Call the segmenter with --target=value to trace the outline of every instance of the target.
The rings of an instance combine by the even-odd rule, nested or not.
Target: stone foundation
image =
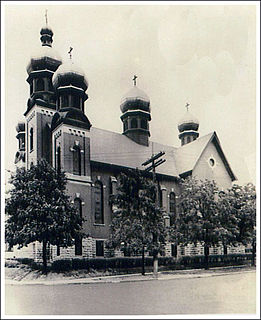
[[[75,255],[75,247],[73,246],[66,248],[60,247],[60,253],[61,254],[57,255],[57,246],[48,246],[47,251],[47,259],[50,263],[55,260],[77,258],[96,258],[96,240],[101,240],[90,237],[82,239],[82,255]],[[37,262],[42,262],[42,244],[38,242],[34,242],[25,247],[18,249],[18,246],[15,246],[12,251],[6,252],[6,258],[28,258],[32,259]],[[185,246],[179,245],[177,249],[177,257],[187,256],[204,255],[204,249],[203,245],[199,244],[195,245],[193,244],[189,244]],[[104,257],[124,257],[124,253],[119,249],[113,251],[108,249],[104,246]],[[242,245],[235,246],[231,246],[227,247],[227,254],[236,254],[245,253],[246,247]],[[209,252],[210,255],[224,255],[224,248],[221,244],[214,247],[210,247]],[[172,256],[171,248],[171,243],[167,243],[165,247],[165,256],[170,257]],[[149,256],[149,252],[145,251],[145,256]],[[103,240],[105,243],[105,238]]]

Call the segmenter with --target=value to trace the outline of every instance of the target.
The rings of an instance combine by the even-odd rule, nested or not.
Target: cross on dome
[[[45,15],[46,25],[47,27],[48,21],[47,12],[47,8],[45,11]]]
[[[137,76],[135,74],[132,80],[134,81],[134,86],[136,86],[136,82]]]
[[[185,107],[187,108],[187,112],[190,105],[189,103],[186,103]]]
[[[72,53],[71,53],[73,49],[71,46],[68,52],[70,59],[72,59]]]

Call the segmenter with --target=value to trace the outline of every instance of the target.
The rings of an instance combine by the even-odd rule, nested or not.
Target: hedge
[[[72,259],[63,259],[54,261],[49,269],[58,272],[73,270],[79,270],[83,269],[88,271],[95,270],[101,270],[105,271],[108,270],[125,271],[137,269],[142,267],[142,261],[141,257],[115,257],[111,258],[94,258]],[[184,256],[178,259],[171,257],[159,257],[158,263],[161,270],[170,270],[192,268],[204,268],[205,258],[202,254],[199,256]],[[209,267],[225,266],[245,264],[252,259],[252,254],[231,254],[227,255],[209,255]],[[145,257],[145,266],[151,268],[153,265],[153,257]]]

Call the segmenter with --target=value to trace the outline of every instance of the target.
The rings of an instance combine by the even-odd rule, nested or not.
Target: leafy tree
[[[197,180],[192,177],[185,179],[183,179],[181,183],[181,192],[178,205],[179,209],[179,213],[177,219],[177,228],[175,236],[177,239],[178,243],[186,244],[191,243],[197,244],[198,242],[204,245],[205,263],[205,268],[208,269],[208,265],[209,247],[213,245],[217,245],[220,240],[220,225],[219,221],[217,197],[218,189],[214,181],[204,180],[206,181]]]
[[[219,199],[220,217],[222,225],[226,225],[226,229],[229,231],[233,242],[240,243],[246,245],[250,243],[252,244],[253,262],[254,263],[256,240],[256,192],[255,187],[252,183],[248,183],[248,184],[244,186],[234,185],[229,189],[225,192],[220,193]]]
[[[111,225],[111,234],[107,242],[107,247],[114,249],[119,248],[124,244],[124,250],[130,254],[142,254],[142,274],[145,275],[144,256],[145,249],[153,253],[153,256],[157,256],[158,252],[163,252],[166,236],[163,213],[160,208],[155,205],[157,187],[154,183],[142,176],[141,172],[137,169],[135,170],[129,170],[127,174],[123,173],[119,176],[119,180],[118,193],[112,197],[111,201],[114,208],[113,217]]]
[[[5,235],[7,243],[12,246],[16,244],[20,248],[33,242],[38,241],[42,243],[42,252],[44,272],[47,270],[47,244],[58,245],[65,247],[70,246],[74,243],[74,239],[78,236],[83,236],[81,229],[83,219],[77,214],[75,209],[70,202],[69,197],[66,193],[66,178],[64,172],[58,172],[44,160],[40,160],[36,165],[32,165],[28,171],[23,168],[17,169],[15,174],[12,174],[10,180],[12,187],[9,192],[10,196],[6,200],[6,213],[8,217],[6,222]]]

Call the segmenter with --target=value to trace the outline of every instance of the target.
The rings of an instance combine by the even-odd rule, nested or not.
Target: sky
[[[192,5],[182,4],[176,5],[171,2],[164,4],[152,2],[147,5],[117,5],[110,3],[106,5],[91,5],[87,2],[76,5],[69,2],[57,5],[32,2],[18,5],[7,2],[1,10],[4,17],[4,51],[5,61],[4,86],[5,100],[1,107],[4,112],[5,170],[14,170],[14,160],[18,145],[15,127],[18,121],[24,120],[23,114],[26,110],[29,96],[26,68],[31,56],[41,47],[40,30],[45,24],[45,10],[48,9],[48,23],[54,32],[53,41],[53,49],[58,52],[64,62],[68,60],[68,47],[73,47],[73,62],[84,70],[89,83],[88,94],[89,98],[85,104],[85,112],[93,126],[121,133],[122,129],[120,103],[123,96],[133,85],[132,79],[134,74],[138,76],[136,85],[150,97],[152,120],[150,124],[151,141],[180,147],[177,125],[186,112],[185,104],[190,102],[190,112],[200,121],[199,132],[200,136],[216,131],[227,159],[240,184],[251,182],[256,183],[256,122],[258,114],[256,96],[256,9],[256,5],[224,5],[214,2],[218,5]]]

